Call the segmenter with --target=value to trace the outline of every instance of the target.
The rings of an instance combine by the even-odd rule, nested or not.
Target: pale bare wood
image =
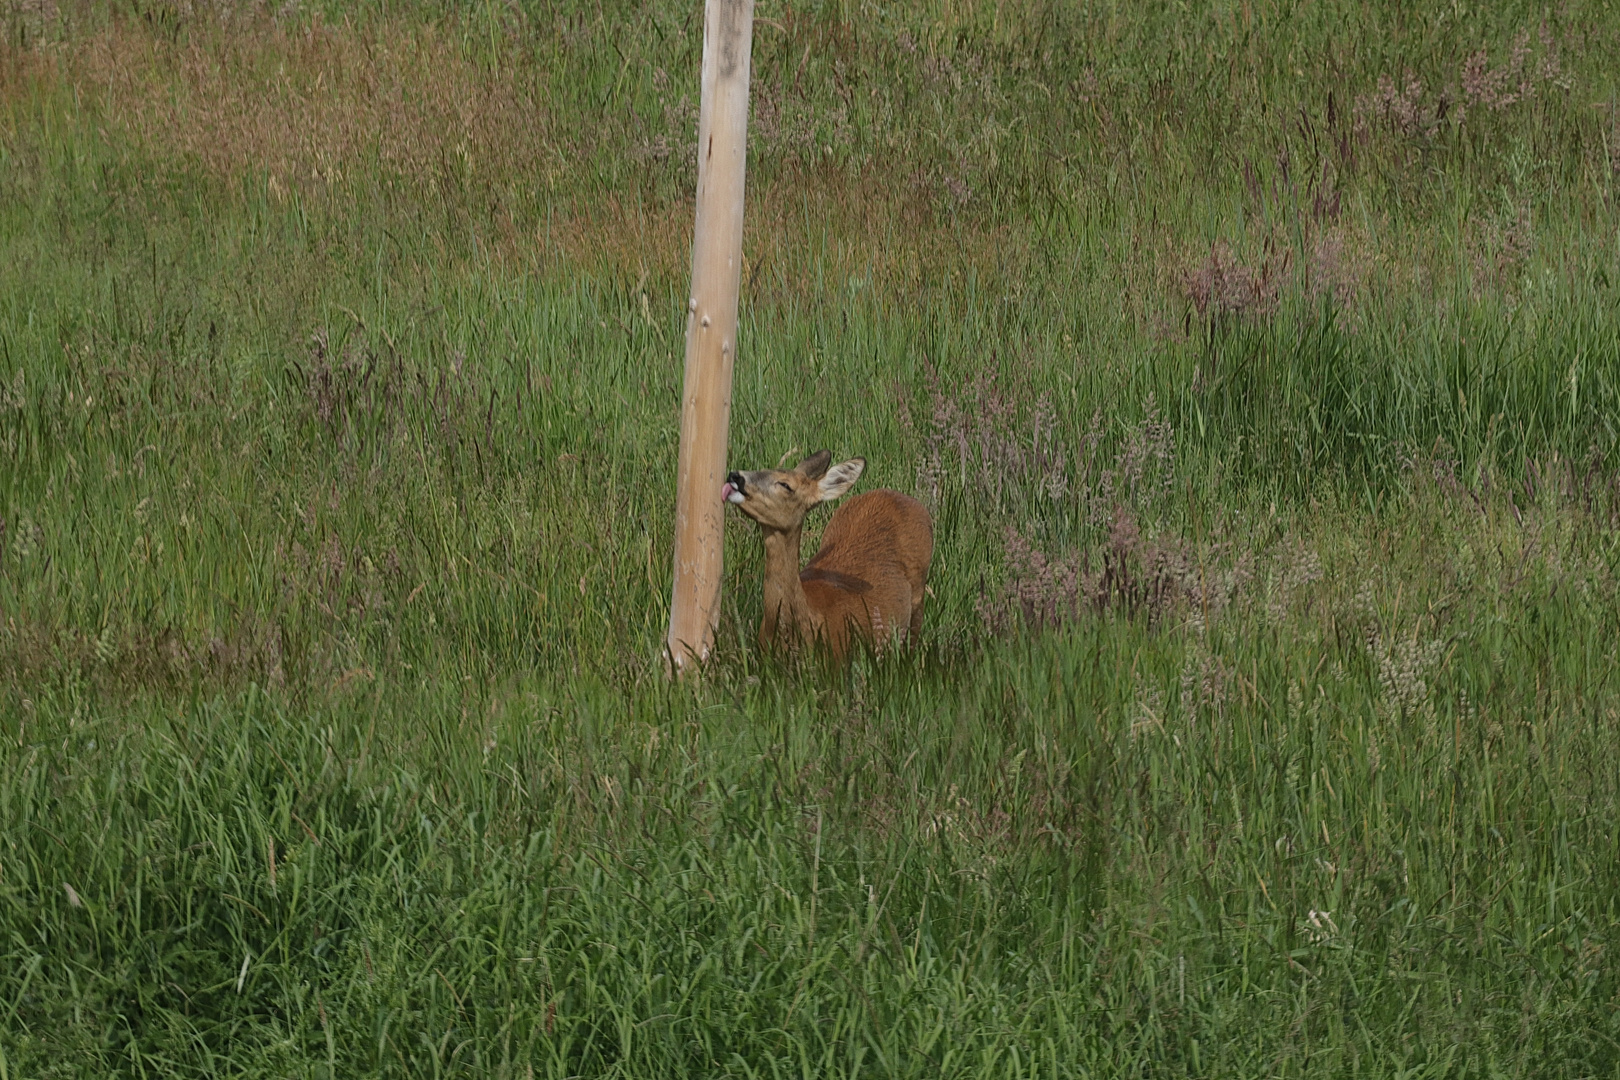
[[[742,253],[747,120],[754,0],[706,0],[701,85],[695,230],[682,402],[671,615],[667,645],[672,674],[681,674],[709,655],[718,621],[723,549],[724,505],[720,494],[725,475]]]

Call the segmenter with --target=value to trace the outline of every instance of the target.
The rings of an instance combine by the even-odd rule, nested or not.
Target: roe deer
[[[848,656],[852,629],[881,651],[896,633],[915,643],[921,633],[926,581],[934,545],[929,512],[915,499],[891,490],[877,490],[854,497],[835,512],[824,533],[820,550],[800,572],[801,525],[809,509],[844,495],[857,481],[866,464],[861,457],[830,466],[831,454],[822,449],[789,471],[730,472],[720,494],[761,526],[765,549],[764,612],[758,638],[763,647],[782,646],[790,651],[819,641],[840,661]]]

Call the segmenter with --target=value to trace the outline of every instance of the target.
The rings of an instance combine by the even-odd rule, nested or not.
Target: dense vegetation
[[[1599,1076],[1620,1072],[1620,900],[1617,523],[1620,512],[1620,13],[1607,4],[1106,4],[759,0],[734,461],[748,468],[825,446],[929,504],[938,524],[932,599],[920,649],[835,673],[758,654],[759,539],[732,521],[719,659],[690,686],[663,682],[679,370],[691,221],[700,4],[518,0],[444,5],[10,0],[0,50],[0,1076]]]

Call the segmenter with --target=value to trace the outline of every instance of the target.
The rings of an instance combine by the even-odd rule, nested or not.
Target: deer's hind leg
[[[920,641],[923,619],[924,603],[926,596],[925,588],[914,588],[912,591],[911,606],[907,637],[908,644],[915,646]]]

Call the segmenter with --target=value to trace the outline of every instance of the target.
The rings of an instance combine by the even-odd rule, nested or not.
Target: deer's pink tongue
[[[721,494],[723,501],[729,501],[736,489],[730,482],[723,483]]]

